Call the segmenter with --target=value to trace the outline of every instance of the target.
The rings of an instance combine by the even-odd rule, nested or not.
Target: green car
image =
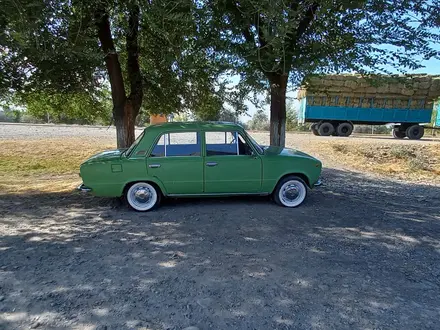
[[[77,189],[84,191],[89,191],[97,196],[124,197],[132,208],[138,211],[148,211],[159,205],[162,197],[218,196],[245,195],[272,195],[277,204],[288,207],[297,207],[305,200],[308,189],[313,187],[319,180],[322,165],[320,161],[300,151],[285,148],[260,146],[241,126],[233,123],[213,122],[192,122],[186,123],[173,122],[148,126],[128,149],[106,151],[93,156],[81,164],[80,172],[83,182]]]

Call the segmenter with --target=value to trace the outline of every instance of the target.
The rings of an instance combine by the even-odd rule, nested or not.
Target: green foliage
[[[354,125],[354,131],[355,133],[372,134],[390,134],[392,129],[391,128],[384,125]]]
[[[5,112],[5,116],[7,120],[13,122],[17,123],[21,122],[21,120],[23,116],[23,111],[17,109],[11,110],[13,109],[7,109],[3,112]]]
[[[249,0],[237,1],[217,0],[208,2],[205,8],[205,31],[212,38],[217,50],[226,56],[232,68],[241,74],[242,82],[254,88],[267,88],[267,82],[275,74],[289,75],[290,82],[294,85],[299,84],[306,75],[313,73],[341,72],[354,71],[359,72],[386,71],[386,65],[401,71],[420,68],[419,60],[439,56],[439,52],[428,42],[439,42],[439,34],[432,16],[437,15],[438,1],[349,1],[344,3],[331,1],[295,1],[291,2],[267,0]]]
[[[409,1],[356,0],[341,2],[330,0],[317,1],[245,0],[236,1],[226,0],[215,0],[200,3],[202,18],[199,24],[203,39],[214,45],[217,56],[225,60],[232,71],[241,77],[237,88],[246,91],[266,92],[277,101],[271,103],[271,119],[278,125],[283,122],[286,114],[284,108],[287,83],[294,88],[298,87],[307,77],[313,74],[356,72],[364,74],[374,73],[386,73],[393,69],[401,72],[421,68],[420,61],[435,57],[439,58],[440,52],[434,47],[440,40],[438,26],[439,18],[438,9],[440,4],[439,0]],[[281,140],[282,133],[278,132],[278,137],[273,138],[271,133],[271,143],[284,144]]]
[[[254,115],[251,120],[247,123],[248,128],[252,130],[268,131],[270,129],[270,125],[268,116],[266,114],[263,109],[259,109]]]
[[[294,107],[293,103],[289,102],[286,107],[286,130],[289,131],[309,131],[311,127],[307,124],[300,124],[298,121],[298,110],[294,108]]]
[[[109,98],[95,98],[86,93],[47,94],[43,92],[26,94],[24,98],[24,104],[26,105],[28,114],[44,122],[61,123],[91,124],[98,123],[109,124],[111,121],[111,107]]]
[[[225,91],[218,82],[218,76],[222,71],[221,61],[214,60],[215,54],[207,49],[197,34],[198,27],[195,20],[198,14],[195,2],[190,0],[116,1],[107,0],[73,1],[51,1],[49,6],[46,0],[5,0],[0,9],[0,78],[0,95],[16,93],[24,97],[32,112],[37,113],[51,109],[54,117],[72,118],[73,114],[80,116],[86,122],[102,115],[103,111],[97,108],[98,113],[94,115],[86,111],[84,105],[94,102],[96,90],[107,88],[109,70],[106,66],[109,54],[103,53],[98,37],[97,23],[102,20],[103,15],[108,15],[111,26],[111,37],[119,62],[111,64],[121,67],[124,82],[122,94],[130,98],[134,79],[140,79],[143,98],[140,122],[145,123],[150,114],[178,112],[189,109],[200,113],[200,117],[211,117],[222,108]],[[139,8],[139,30],[135,43],[139,49],[134,49],[128,42],[133,33],[129,25],[129,13],[135,6]],[[58,95],[68,95],[73,101],[62,107],[52,99],[58,99]],[[121,86],[112,85],[112,92],[121,92]],[[44,105],[37,111],[36,101]],[[37,93],[38,101],[31,100]]]

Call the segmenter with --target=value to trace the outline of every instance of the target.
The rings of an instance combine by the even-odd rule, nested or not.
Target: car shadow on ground
[[[299,208],[289,209],[276,206],[267,198],[190,199],[168,200],[157,211],[145,213],[134,212],[112,200],[74,193],[2,196],[0,200],[1,221],[0,266],[0,328],[75,328],[130,329],[143,327],[155,329],[181,329],[189,326],[220,329],[360,329],[371,328],[404,329],[435,328],[440,316],[440,187],[408,184],[366,177],[357,173],[328,169],[323,172],[324,185],[312,191],[307,201]]]

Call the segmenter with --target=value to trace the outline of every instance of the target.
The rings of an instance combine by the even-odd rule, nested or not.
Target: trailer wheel
[[[353,126],[352,124],[348,122],[344,122],[344,123],[339,124],[336,131],[337,131],[338,135],[341,136],[347,137],[351,135],[353,131]]]
[[[392,133],[393,137],[397,139],[402,139],[406,137],[406,133],[403,131],[401,131],[397,128],[393,128]]]
[[[409,139],[413,139],[413,140],[422,138],[424,134],[424,127],[423,127],[419,125],[415,125],[408,127],[406,131],[406,135]]]
[[[329,136],[333,134],[334,130],[334,128],[332,124],[328,122],[323,122],[325,123],[320,124],[318,130],[319,135],[322,136]]]
[[[318,124],[317,123],[313,123],[315,124],[312,124],[310,128],[312,132],[315,136],[319,136],[318,128]]]

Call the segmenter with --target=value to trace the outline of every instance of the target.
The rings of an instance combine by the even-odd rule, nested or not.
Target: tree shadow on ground
[[[85,328],[129,329],[143,327],[155,329],[180,329],[193,325],[200,328],[231,329],[363,329],[370,328],[405,329],[436,328],[440,312],[440,187],[408,184],[365,177],[359,173],[332,170],[323,171],[324,185],[311,192],[306,203],[301,208],[291,209],[278,207],[265,198],[169,200],[156,212],[142,213],[135,212],[110,200],[78,194],[49,194],[2,196],[0,206],[1,218],[0,267],[0,323],[5,329],[38,328]]]

